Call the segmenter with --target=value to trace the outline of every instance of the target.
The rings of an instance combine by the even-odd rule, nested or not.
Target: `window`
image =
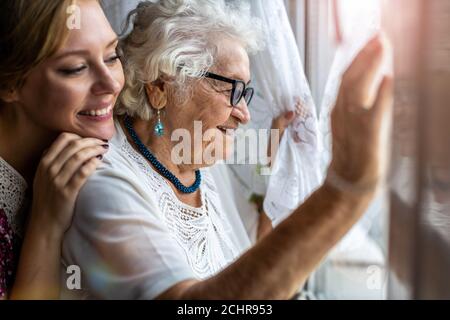
[[[352,245],[358,238],[358,232],[354,229],[328,257],[311,278],[307,289],[317,298],[380,298],[397,299],[450,298],[450,146],[448,142],[450,111],[448,107],[450,79],[450,2],[443,0],[424,1],[418,0],[377,1],[323,0],[289,1],[285,0],[303,58],[307,75],[321,118],[325,135],[328,123],[328,114],[326,107],[327,84],[337,61],[343,67],[345,63],[336,60],[338,55],[333,39],[335,33],[333,11],[333,4],[338,3],[342,23],[357,23],[366,19],[367,25],[381,23],[394,45],[396,84],[392,146],[391,178],[384,194],[374,201],[363,220],[370,216],[375,217],[369,227],[368,238],[360,235],[367,243],[361,248],[355,250]],[[358,9],[358,4],[362,12],[354,19],[348,19]],[[378,291],[380,280],[384,289]]]
[[[450,111],[448,107],[450,79],[450,39],[448,32],[450,25],[450,3],[446,1],[399,0],[392,3],[386,14],[386,27],[396,45],[396,101],[394,119],[393,167],[394,176],[391,192],[391,207],[389,297],[396,299],[450,299],[450,146],[448,142]],[[399,12],[400,8],[402,13],[394,19],[389,16],[389,12]],[[405,38],[404,34],[414,35]]]
[[[340,76],[359,49],[380,25],[381,2],[377,0],[365,1],[345,0],[341,1],[323,0],[306,0],[304,1],[285,1],[304,63],[305,69],[320,120],[325,145],[330,146],[329,113],[334,103],[339,85]],[[388,200],[387,190],[383,190],[371,206],[363,218],[351,231],[330,253],[308,282],[306,292],[315,298],[324,299],[386,299],[386,278],[387,240],[388,230],[387,226]],[[336,41],[336,22],[339,22],[340,30],[346,41],[340,48]],[[324,159],[323,170],[327,167],[330,154],[329,149]],[[336,12],[340,19],[336,21]],[[353,32],[356,28],[360,32]]]

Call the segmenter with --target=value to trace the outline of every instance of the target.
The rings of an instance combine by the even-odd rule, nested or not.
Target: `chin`
[[[89,130],[82,130],[77,134],[84,138],[94,138],[102,140],[111,140],[115,134],[115,128],[114,123],[112,120],[110,124],[104,124],[97,126],[93,126],[88,129]]]

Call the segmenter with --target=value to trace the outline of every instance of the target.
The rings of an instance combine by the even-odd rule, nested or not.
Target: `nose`
[[[248,123],[249,122],[251,118],[247,103],[246,102],[244,98],[242,98],[238,105],[234,106],[231,115],[238,119],[240,123],[244,124],[244,125]]]
[[[123,81],[117,76],[117,72],[114,72],[106,66],[102,66],[99,70],[96,80],[92,88],[93,93],[97,95],[109,94],[116,95],[121,92]]]

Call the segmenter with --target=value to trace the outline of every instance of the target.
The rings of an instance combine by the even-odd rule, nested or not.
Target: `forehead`
[[[75,49],[81,49],[101,47],[104,48],[105,44],[109,43],[117,37],[106,17],[98,1],[92,0],[84,0],[76,2],[79,9],[75,14],[74,18],[78,18],[80,22],[80,28],[75,28],[70,31],[66,42],[64,46],[60,51],[63,52],[66,48]]]
[[[224,38],[217,43],[217,57],[215,67],[222,75],[238,80],[242,80],[247,83],[250,79],[250,64],[248,55],[246,51],[242,45],[239,41],[227,38]]]

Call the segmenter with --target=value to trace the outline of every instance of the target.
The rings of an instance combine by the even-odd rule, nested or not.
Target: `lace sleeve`
[[[14,269],[13,265],[14,257],[13,233],[12,229],[9,224],[7,217],[3,209],[0,209],[0,299],[6,296],[7,290],[10,286],[12,282],[13,271]]]
[[[0,206],[7,220],[9,225],[12,229],[13,233],[21,237],[23,236],[23,228],[26,216],[26,209],[28,204],[27,191],[28,186],[25,180],[13,167],[0,157]]]

